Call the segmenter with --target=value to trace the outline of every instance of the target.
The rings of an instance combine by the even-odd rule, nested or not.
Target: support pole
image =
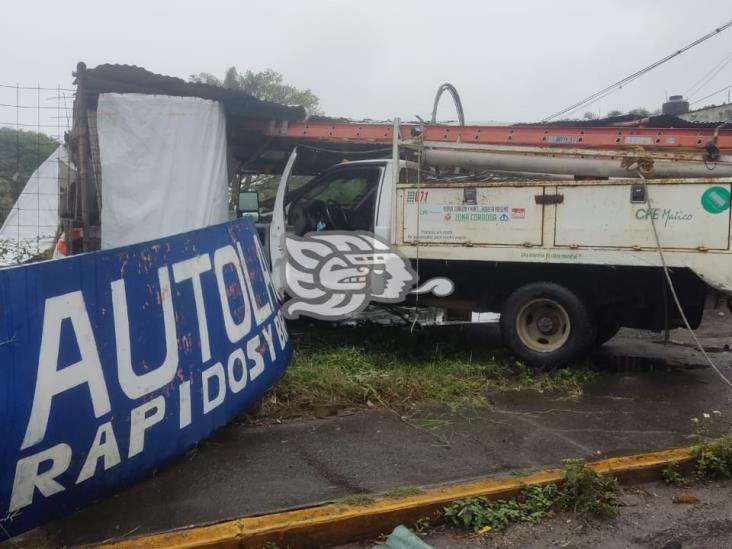
[[[93,251],[91,234],[92,210],[95,199],[90,183],[89,172],[89,131],[87,114],[87,107],[85,83],[85,74],[86,68],[85,64],[80,62],[77,66],[76,74],[78,107],[76,112],[78,133],[78,167],[81,201],[81,219],[83,231],[83,251]]]
[[[391,219],[390,244],[394,247],[397,243],[397,210],[398,206],[397,199],[397,187],[399,180],[400,167],[399,159],[400,118],[394,117],[392,132],[393,133],[392,164],[392,182]]]

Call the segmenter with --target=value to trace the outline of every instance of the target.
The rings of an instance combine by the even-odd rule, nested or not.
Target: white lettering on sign
[[[124,279],[111,282],[113,308],[116,337],[116,344],[118,368],[118,378],[121,388],[130,399],[138,399],[168,384],[174,379],[178,366],[178,347],[170,281],[167,267],[158,268],[159,286],[159,300],[163,310],[166,357],[161,365],[143,374],[138,374],[134,371],[132,363],[128,313]]]
[[[275,356],[275,350],[273,340],[272,325],[268,325],[261,331],[264,336],[271,359],[274,360]]]
[[[203,399],[203,413],[207,414],[223,403],[226,395],[226,385],[224,369],[222,363],[216,363],[202,372]],[[216,380],[216,392],[214,397],[211,396],[211,381]]]
[[[194,297],[201,344],[201,359],[204,363],[211,359],[211,354],[209,340],[208,327],[200,275],[211,270],[211,262],[208,254],[204,254],[187,260],[173,264],[173,273],[176,283],[191,279]]]
[[[19,460],[16,465],[16,470],[12,494],[9,509],[10,514],[32,503],[34,493],[36,488],[45,498],[60,492],[66,489],[55,479],[67,470],[71,462],[72,450],[69,445],[62,443],[30,456]],[[41,465],[51,461],[50,467],[45,466],[43,473],[39,472]]]
[[[121,464],[123,460],[143,454],[150,437],[155,437],[155,426],[169,420],[168,405],[178,406],[176,427],[181,430],[225,403],[228,396],[243,393],[249,382],[257,380],[266,370],[268,361],[275,361],[279,351],[284,351],[289,338],[281,311],[273,314],[278,300],[258,240],[254,237],[257,259],[248,263],[240,246],[228,245],[213,251],[213,259],[206,253],[170,265],[176,285],[190,281],[201,343],[201,366],[211,359],[213,352],[205,303],[214,296],[205,295],[202,276],[213,269],[221,305],[223,326],[227,339],[236,345],[225,362],[219,361],[201,370],[194,369],[187,379],[179,368],[179,346],[176,322],[176,305],[168,266],[157,269],[158,289],[156,302],[148,305],[162,310],[163,328],[157,335],[165,357],[159,366],[151,367],[141,361],[133,367],[132,341],[130,319],[126,282],[122,279],[110,282],[119,389],[132,401],[145,399],[123,413],[129,416],[129,441],[127,456],[121,455],[118,434],[114,431],[112,419],[100,420],[93,438],[81,450],[61,442],[18,460],[8,511],[13,512],[32,504],[36,491],[46,498],[66,490],[58,479],[71,468],[75,468],[75,483],[80,484]],[[21,451],[43,442],[51,419],[55,397],[76,389],[82,397],[88,392],[95,418],[99,419],[113,411],[91,323],[82,292],[78,291],[46,299],[45,303],[35,393]],[[264,300],[258,301],[249,274],[250,268],[262,273],[266,289]],[[242,302],[237,321],[230,297],[241,296]],[[75,350],[79,358],[72,364],[58,363]],[[223,272],[229,268],[232,276],[227,287]],[[254,323],[262,328],[259,334],[249,335]]]
[[[91,325],[82,293],[78,291],[47,299],[45,303],[43,324],[34,397],[30,418],[22,445],[21,450],[26,449],[42,441],[45,436],[53,398],[58,395],[81,385],[87,384],[96,419],[111,411],[111,405]],[[81,359],[77,363],[58,369],[62,322],[66,319],[70,320]]]
[[[192,420],[191,416],[192,412],[191,407],[191,382],[189,380],[182,382],[179,386],[179,426],[181,430],[191,424]]]
[[[261,346],[261,340],[260,336],[255,336],[248,341],[246,345],[246,351],[250,360],[254,362],[254,366],[250,370],[250,376],[252,380],[256,379],[264,370],[265,367],[262,352],[260,352]]]
[[[231,245],[215,250],[214,257],[214,265],[227,336],[232,343],[238,342],[246,336],[251,329],[251,309],[247,293],[247,285],[236,250]],[[244,306],[243,319],[238,324],[233,317],[229,300],[229,289],[226,284],[223,270],[226,265],[233,265],[238,279],[238,284]]]
[[[267,292],[264,305],[260,307],[258,306],[255,294],[250,277],[246,275],[244,278],[246,283],[248,292],[251,298],[255,321],[258,326],[262,324],[272,313],[272,306],[271,306],[268,293]],[[245,257],[242,251],[241,245],[237,241],[237,250],[239,255],[241,268],[247,273],[249,272]]]
[[[120,463],[121,460],[118,446],[111,422],[106,422],[99,426],[93,442],[76,482],[78,484],[90,478],[95,474],[99,459],[103,460],[103,470],[107,470]]]
[[[130,421],[130,441],[128,455],[128,459],[143,452],[145,441],[145,432],[153,426],[163,420],[165,412],[165,398],[161,395],[151,400],[144,403],[132,410]]]
[[[233,393],[237,393],[244,389],[247,384],[248,373],[246,366],[246,357],[242,349],[236,349],[229,357],[227,363],[227,371],[230,389]],[[235,371],[237,363],[241,373],[238,377]]]
[[[288,335],[286,330],[284,326],[284,321],[282,317],[281,311],[278,312],[274,319],[274,323],[281,349],[284,350],[286,344],[288,340]]]

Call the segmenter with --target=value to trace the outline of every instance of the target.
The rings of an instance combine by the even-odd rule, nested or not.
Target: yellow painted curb
[[[328,546],[376,536],[390,531],[399,524],[412,524],[421,518],[437,518],[442,508],[449,503],[461,499],[480,496],[496,499],[514,498],[525,485],[540,485],[563,481],[562,469],[549,469],[526,475],[497,478],[467,483],[430,488],[419,494],[399,499],[382,498],[361,507],[337,503],[254,517],[243,518],[206,526],[195,527],[136,538],[98,546],[107,549],[176,548],[186,549],[201,548],[232,548],[236,547],[259,548],[269,542],[281,547],[299,548]],[[691,449],[683,448],[609,459],[587,464],[599,474],[611,474],[624,483],[647,481],[658,477],[663,469],[673,462],[681,464],[692,462],[694,458]]]

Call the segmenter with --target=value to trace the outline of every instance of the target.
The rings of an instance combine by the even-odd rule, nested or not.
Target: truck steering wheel
[[[348,226],[348,219],[344,209],[340,204],[331,199],[328,199],[325,204],[325,212],[327,220],[333,229],[346,229]]]

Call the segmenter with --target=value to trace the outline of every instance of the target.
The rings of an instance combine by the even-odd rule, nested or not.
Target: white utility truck
[[[410,259],[421,281],[437,276],[450,278],[456,286],[449,298],[419,297],[419,305],[501,313],[500,326],[505,343],[524,361],[537,365],[567,364],[584,356],[593,346],[607,341],[623,326],[657,331],[686,325],[698,328],[709,291],[732,296],[732,265],[730,201],[732,178],[712,176],[729,174],[727,158],[715,155],[712,162],[706,152],[685,156],[626,151],[553,150],[551,154],[490,148],[466,150],[464,142],[429,144],[419,133],[407,139],[395,123],[393,153],[389,158],[339,163],[297,189],[288,189],[288,178],[296,164],[297,151],[292,153],[281,180],[268,231],[273,280],[284,292],[285,233],[302,235],[317,230],[370,231]],[[478,177],[476,168],[515,173],[510,177]],[[456,166],[473,170],[456,176]],[[444,177],[446,166],[453,177]],[[435,167],[444,168],[437,178]],[[694,178],[668,177],[680,174]]]

